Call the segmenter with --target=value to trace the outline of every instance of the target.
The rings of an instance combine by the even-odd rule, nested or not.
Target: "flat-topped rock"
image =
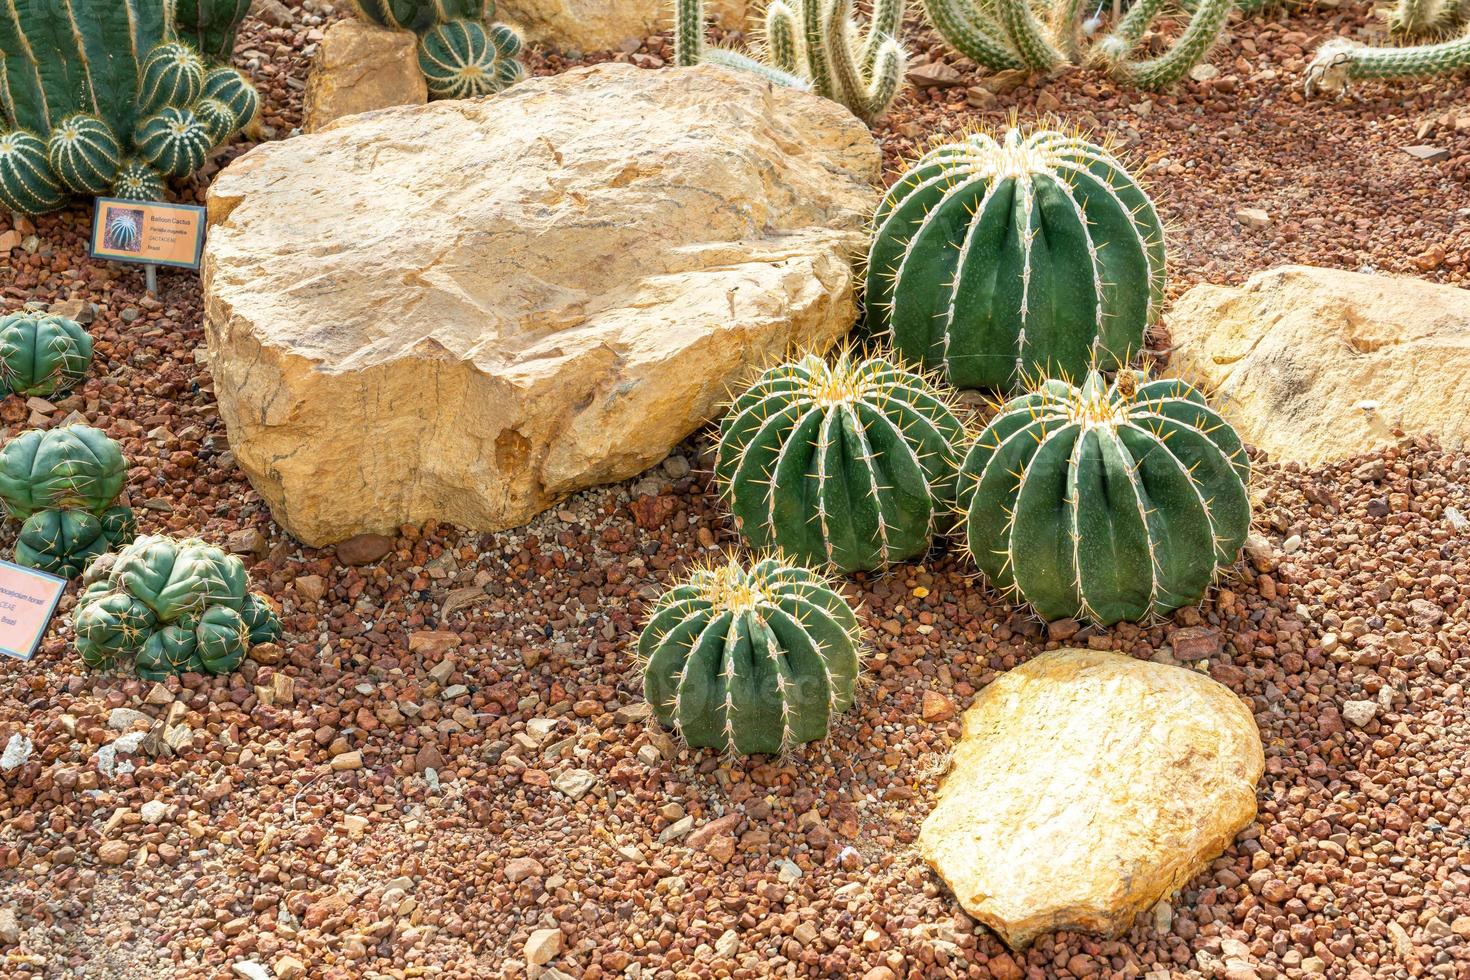
[[[526,81],[493,98],[388,109],[339,121],[323,132],[259,146],[227,167],[211,185],[204,279],[207,342],[220,410],[238,461],[284,528],[309,545],[434,519],[488,531],[517,526],[577,489],[632,476],[658,460],[715,411],[735,386],[794,346],[825,350],[855,319],[853,260],[878,193],[879,153],[869,132],[836,103],[713,66],[652,72],[614,64]]]
[[[1105,652],[1064,648],[1044,654],[1002,675],[980,693],[963,717],[963,734],[934,810],[925,821],[918,841],[923,855],[954,892],[964,910],[997,932],[1012,949],[1024,947],[1040,934],[1061,929],[1116,935],[1129,929],[1135,917],[1183,885],[1223,851],[1256,814],[1255,785],[1265,769],[1260,735],[1251,712],[1232,691],[1199,672]]]

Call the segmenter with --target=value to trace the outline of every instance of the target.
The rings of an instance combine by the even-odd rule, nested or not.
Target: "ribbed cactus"
[[[1025,601],[1047,620],[1074,616],[1105,624],[1157,615],[1199,600],[1220,569],[1236,560],[1252,519],[1248,495],[1249,463],[1239,438],[1194,389],[1179,380],[1146,381],[1139,373],[1125,370],[1111,387],[1099,373],[1090,373],[1079,389],[1056,379],[1004,404],[972,447],[962,467],[959,490],[968,551],[992,585]]]
[[[1457,39],[1436,43],[1402,47],[1371,47],[1342,38],[1334,38],[1320,46],[1305,71],[1305,90],[1309,96],[1317,92],[1345,94],[1351,81],[1369,79],[1429,78],[1448,75],[1470,67],[1470,31]]]
[[[843,573],[873,569],[923,553],[946,523],[955,501],[955,482],[965,430],[947,405],[943,394],[925,379],[882,358],[856,361],[844,351],[832,366],[814,355],[767,370],[734,404],[722,424],[714,472],[751,548],[775,548],[805,563],[827,565]]]
[[[239,666],[251,644],[280,636],[280,624],[267,599],[248,592],[247,576],[241,560],[201,541],[152,536],[138,539],[119,553],[104,576],[89,585],[80,597],[73,622],[77,651],[89,667],[108,667],[130,658],[140,676],[152,680],[188,671],[224,674]]]
[[[18,312],[0,318],[0,395],[8,393],[46,398],[67,394],[84,380],[92,360],[93,344],[89,335],[78,323],[66,317],[42,313]]]
[[[1462,24],[1470,15],[1470,0],[1398,0],[1389,17],[1390,28],[1395,32],[1417,37],[1430,36],[1447,32]]]
[[[496,8],[493,0],[356,0],[360,18],[390,29],[409,30],[419,35],[417,59],[432,99],[466,99],[497,93],[525,77],[524,67],[518,59],[523,44],[518,34],[507,25],[492,23]]]
[[[644,667],[644,693],[661,723],[677,729],[690,745],[743,753],[781,753],[797,745],[827,736],[834,717],[852,705],[859,665],[860,630],[852,608],[819,573],[775,558],[764,558],[747,570],[732,558],[727,564],[698,569],[683,583],[668,591],[659,601],[639,640],[638,655]]]
[[[765,12],[765,45],[758,57],[704,45],[704,0],[675,0],[675,61],[681,67],[708,62],[758,73],[775,83],[809,90],[838,102],[862,119],[871,120],[883,115],[897,94],[905,73],[907,56],[897,37],[903,14],[903,0],[876,0],[865,33],[854,19],[852,0],[770,0]]]
[[[231,100],[208,95],[206,83],[217,74],[206,70],[206,61],[227,58],[238,26],[249,5],[244,0],[69,0],[64,3],[13,3],[0,18],[0,109],[13,130],[0,134],[0,203],[15,211],[34,214],[60,208],[68,194],[158,197],[163,193],[163,174],[181,176],[200,165],[210,149],[248,123],[258,105],[258,96],[246,96],[238,89],[249,86],[237,72],[225,68],[215,83],[231,87]],[[215,105],[204,107],[209,123],[200,122],[199,99],[216,98],[239,116],[229,125]]]
[[[1162,226],[1148,197],[1110,151],[1074,135],[1047,129],[1026,134],[1012,128],[1000,141],[983,132],[929,151],[896,182],[879,204],[868,262],[866,303],[869,331],[887,332],[897,353],[907,361],[943,371],[955,387],[1007,388],[1020,380],[1041,377],[1080,377],[1089,367],[1116,368],[1142,349],[1145,330],[1158,313],[1165,287],[1165,253]]]
[[[79,576],[93,558],[129,542],[135,534],[135,524],[131,508],[117,507],[104,512],[101,518],[85,510],[39,510],[25,520],[18,535],[15,548],[15,559],[17,563],[67,578]]]
[[[1081,47],[1082,19],[1096,9],[1073,0],[922,0],[928,19],[951,46],[984,67],[995,70],[1026,68],[1046,72],[1080,59],[1097,63],[1126,83],[1147,88],[1161,88],[1177,80],[1209,53],[1234,5],[1234,0],[1199,0],[1191,5],[1190,22],[1181,36],[1157,58],[1138,59],[1135,53],[1149,26],[1165,7],[1163,0],[1136,0],[1112,31],[1084,54]]]

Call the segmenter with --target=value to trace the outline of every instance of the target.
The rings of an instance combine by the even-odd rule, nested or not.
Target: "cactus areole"
[[[776,753],[827,736],[834,717],[852,705],[858,668],[859,629],[855,613],[820,574],[777,558],[764,558],[747,570],[735,562],[701,569],[661,598],[639,640],[639,658],[643,662],[645,694],[660,722],[678,730],[691,746],[716,748],[741,753]]]
[[[985,132],[930,150],[896,182],[878,206],[868,264],[867,299],[869,330],[888,333],[895,350],[907,361],[943,371],[955,387],[1008,388],[1023,380],[1050,377],[1079,378],[1091,367],[1109,370],[1123,365],[1142,348],[1146,328],[1157,315],[1165,288],[1165,253],[1162,226],[1147,195],[1110,152],[1075,135],[1047,129],[1027,134],[1013,128],[998,140]]]
[[[1046,620],[1074,617],[1105,624],[1157,615],[1201,599],[1219,569],[1234,562],[1248,533],[1251,513],[1247,490],[1249,463],[1239,438],[1191,386],[1176,380],[1147,381],[1128,370],[1111,387],[1099,373],[1090,373],[1080,388],[1053,379],[1005,404],[972,447],[961,469],[960,494],[968,552],[993,585],[1026,601]]]

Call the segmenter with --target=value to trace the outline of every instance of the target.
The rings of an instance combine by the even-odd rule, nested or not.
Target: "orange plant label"
[[[204,242],[205,209],[197,206],[98,198],[96,202],[90,249],[93,258],[198,269]]]
[[[9,562],[0,561],[0,654],[25,661],[31,659],[39,645],[67,583],[66,579]]]

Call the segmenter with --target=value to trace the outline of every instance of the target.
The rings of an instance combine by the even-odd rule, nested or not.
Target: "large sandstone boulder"
[[[923,855],[955,893],[962,907],[1018,949],[1045,932],[1064,929],[1115,935],[1129,928],[1136,915],[1176,890],[1221,853],[1256,814],[1255,784],[1264,771],[1263,751],[1252,713],[1230,690],[1198,672],[1103,652],[1067,648],[1042,655],[1003,675],[982,691],[963,718],[964,731],[937,805],[923,825],[919,842]]]
[[[616,49],[626,41],[639,40],[673,26],[673,3],[669,0],[498,0],[496,16],[520,29],[528,41],[547,45],[560,50],[597,51]],[[752,6],[746,0],[706,0],[705,14],[730,30],[744,29]]]
[[[327,29],[314,57],[304,96],[303,129],[309,133],[317,131],[339,118],[371,110],[401,105],[423,105],[428,99],[427,84],[417,62],[417,39],[413,32],[389,30],[351,17],[332,23]]]
[[[1246,440],[1278,459],[1313,463],[1345,457],[1395,441],[1394,426],[1411,434],[1434,433],[1451,449],[1470,444],[1470,291],[1419,280],[1289,265],[1254,275],[1242,287],[1196,286],[1178,300],[1168,318],[1176,349],[1171,366],[1180,374],[1214,389],[1222,412]]]
[[[794,346],[824,350],[855,321],[852,262],[877,193],[879,154],[869,131],[835,103],[712,66],[657,72],[603,65],[525,82],[495,97],[383,110],[339,121],[321,133],[261,145],[216,177],[208,198],[210,230],[204,263],[206,333],[220,409],[239,462],[285,529],[317,545],[432,518],[488,530],[517,526],[575,490],[639,473],[712,415],[735,385]]]

